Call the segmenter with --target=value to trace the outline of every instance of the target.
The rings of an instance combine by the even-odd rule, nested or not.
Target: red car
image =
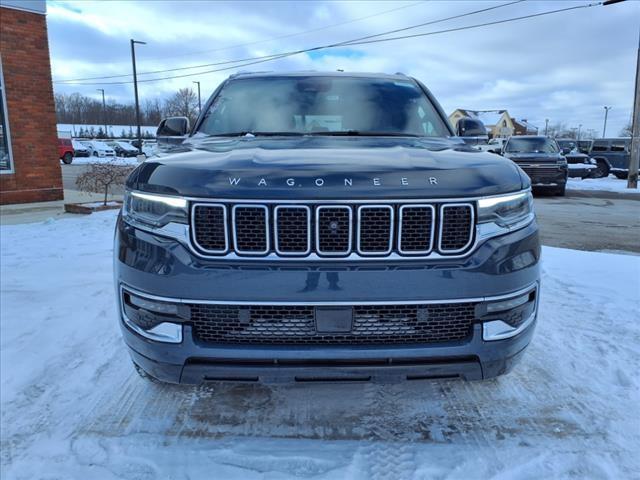
[[[58,144],[59,158],[66,164],[71,164],[73,160],[74,155],[74,151],[71,139],[65,138],[58,138]]]

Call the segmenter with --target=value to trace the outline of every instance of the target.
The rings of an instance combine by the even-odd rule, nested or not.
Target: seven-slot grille
[[[475,319],[475,303],[445,303],[439,304],[407,305],[357,305],[352,307],[352,322],[350,332],[331,332],[317,331],[315,306],[296,306],[280,305],[258,306],[232,305],[190,304],[190,322],[193,326],[194,337],[199,341],[211,344],[350,344],[431,343],[464,341],[470,337]]]
[[[232,252],[241,256],[263,256],[270,253],[283,257],[304,257],[312,254],[322,257],[346,257],[353,253],[369,257],[382,257],[394,253],[403,256],[426,256],[435,251],[443,255],[456,255],[467,251],[473,243],[475,228],[474,207],[472,203],[396,204],[307,205],[289,204],[273,205],[248,203],[244,204],[196,203],[191,208],[192,238],[196,248],[203,254],[220,255]]]

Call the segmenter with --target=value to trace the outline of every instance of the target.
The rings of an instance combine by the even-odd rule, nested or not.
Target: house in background
[[[455,127],[460,118],[467,117],[480,120],[485,126],[490,138],[505,137],[522,133],[516,133],[519,127],[516,126],[515,119],[510,116],[507,110],[479,110],[457,109],[449,115],[449,121]],[[520,127],[523,129],[526,127]]]
[[[531,124],[525,119],[518,120],[512,119],[514,126],[514,131],[513,135],[538,135],[539,128]]]
[[[56,118],[51,75],[46,19],[46,5],[44,0],[1,0],[0,5],[0,204],[9,204],[61,200],[63,196],[62,176],[57,145]]]

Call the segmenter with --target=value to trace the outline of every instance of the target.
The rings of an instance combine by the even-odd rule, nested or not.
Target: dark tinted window
[[[508,142],[505,151],[512,153],[558,153],[558,148],[556,143],[554,140],[544,137],[531,137],[525,138],[511,137]]]
[[[611,151],[615,151],[619,152],[628,150],[627,149],[627,142],[623,140],[613,140],[611,144]]]
[[[608,141],[599,141],[597,140],[593,142],[592,151],[608,151],[609,143]]]
[[[208,111],[199,132],[211,135],[233,134],[240,132],[260,132],[321,133],[350,131],[431,136],[449,136],[449,132],[433,105],[415,82],[411,80],[401,80],[345,77],[268,77],[231,80],[222,90]]]
[[[560,148],[564,149],[568,149],[572,150],[576,148],[576,142],[571,140],[557,140],[557,142]]]

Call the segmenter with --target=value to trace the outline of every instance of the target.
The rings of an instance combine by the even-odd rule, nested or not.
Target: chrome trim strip
[[[195,203],[191,205],[190,224],[191,236],[192,241],[201,251],[217,255],[221,255],[225,254],[229,251],[229,247],[227,209],[226,205],[219,203]],[[195,208],[199,206],[208,207],[222,207],[223,210],[224,226],[225,250],[212,250],[205,248],[198,243],[196,238],[195,217]]]
[[[402,205],[399,210],[398,239],[398,252],[404,255],[411,255],[415,257],[423,255],[430,255],[433,249],[435,238],[436,211],[434,206],[429,204],[408,204],[406,205]],[[431,209],[432,217],[431,222],[430,241],[429,248],[426,250],[406,251],[402,250],[403,211],[406,208],[412,208],[414,207],[427,208]]]
[[[449,253],[454,254],[462,252],[469,248],[469,246],[473,243],[474,237],[474,230],[476,225],[475,220],[475,212],[474,205],[470,203],[448,203],[448,204],[440,206],[439,216],[438,249],[440,252],[445,254]],[[471,211],[471,225],[469,238],[464,247],[457,249],[443,249],[442,247],[444,212],[445,209],[452,207],[468,207]]]
[[[359,254],[367,256],[379,255],[380,256],[385,256],[391,253],[393,249],[395,223],[394,208],[389,205],[373,205],[369,206],[360,206],[357,208],[356,250]],[[371,210],[378,209],[388,209],[390,212],[389,238],[388,247],[386,251],[368,251],[362,250],[360,246],[361,236],[361,211],[367,209]]]
[[[120,285],[121,290],[129,292],[137,296],[153,300],[184,304],[223,305],[242,305],[275,306],[279,305],[288,306],[349,306],[372,305],[423,305],[450,303],[465,303],[498,301],[520,296],[538,288],[538,282],[535,282],[526,287],[510,293],[493,296],[442,299],[434,300],[413,300],[391,301],[328,301],[324,302],[312,301],[297,302],[277,301],[234,301],[212,300],[199,300],[167,297],[149,294],[138,290],[125,284]]]
[[[172,198],[183,198],[191,202],[208,203],[234,203],[251,204],[255,203],[260,204],[337,204],[344,205],[345,203],[354,204],[394,204],[401,203],[405,204],[420,203],[468,202],[472,202],[484,198],[498,198],[531,191],[531,188],[493,195],[464,197],[421,197],[413,198],[409,197],[400,199],[350,199],[346,200],[343,198],[338,200],[332,199],[319,199],[315,198],[307,199],[303,198],[289,199],[220,198],[197,197],[185,196],[173,196],[163,195]],[[139,190],[127,190],[131,193]],[[138,191],[141,193],[148,193],[150,192]]]
[[[274,209],[274,244],[275,250],[278,255],[289,256],[307,256],[311,251],[311,217],[312,213],[310,208],[306,205],[277,205]],[[278,218],[278,214],[279,210],[284,208],[289,209],[303,209],[307,211],[307,249],[303,252],[289,252],[280,250],[279,245]]]
[[[243,255],[263,255],[268,253],[270,249],[269,218],[269,211],[267,206],[254,204],[237,204],[232,207],[232,231],[234,247],[234,251]],[[260,208],[264,210],[265,214],[265,243],[266,249],[261,251],[251,251],[241,250],[238,248],[237,237],[236,212],[237,208]]]
[[[316,225],[315,226],[315,234],[316,251],[319,256],[342,257],[349,255],[352,251],[353,210],[350,206],[342,204],[343,205],[333,205],[329,206],[325,205],[318,206],[316,209],[315,218]],[[324,209],[347,209],[349,213],[349,242],[347,250],[340,252],[323,252],[320,248],[320,212]]]
[[[483,330],[482,335],[483,341],[494,341],[501,340],[514,337],[522,332],[528,328],[535,320],[537,316],[539,306],[539,302],[540,298],[538,284],[535,285],[536,295],[534,309],[530,317],[518,327],[510,331],[500,334],[495,334],[489,337],[489,334],[485,335],[486,330],[485,329],[486,324],[491,322],[491,321],[483,323],[482,330]]]

